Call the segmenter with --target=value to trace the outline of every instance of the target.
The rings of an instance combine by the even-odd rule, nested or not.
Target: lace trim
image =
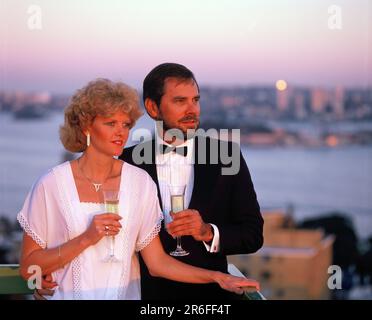
[[[133,215],[131,213],[134,199],[138,199],[139,194],[135,190],[129,186],[129,181],[135,181],[137,177],[134,172],[130,171],[125,171],[126,176],[125,177],[122,175],[121,185],[120,187],[128,193],[127,197],[132,200],[125,203],[126,208],[122,214],[126,217],[126,221],[123,223],[123,227],[121,232],[124,232],[123,242],[122,249],[122,254],[124,261],[122,265],[122,271],[120,280],[120,284],[118,292],[118,300],[122,300],[125,299],[127,289],[130,281],[128,275],[129,270],[131,263],[129,258],[133,255],[129,253],[129,239],[131,233],[129,229],[132,224]],[[124,168],[122,168],[122,172],[124,172]],[[122,206],[120,205],[120,201],[118,206]]]
[[[127,197],[133,200],[126,202],[126,210],[123,214],[125,215],[126,219],[121,232],[124,232],[124,239],[122,249],[123,256],[125,261],[122,265],[122,271],[118,293],[118,299],[121,300],[126,299],[127,290],[129,285],[129,281],[131,281],[128,276],[128,274],[131,264],[131,258],[133,254],[132,250],[134,250],[127,245],[130,243],[129,239],[131,235],[130,229],[134,219],[138,218],[133,211],[133,207],[141,197],[137,188],[132,188],[130,185],[131,181],[138,181],[139,177],[143,174],[141,169],[133,166],[134,170],[126,170],[126,176],[123,182],[122,188],[125,189],[128,193]]]
[[[38,245],[44,249],[48,246],[47,245],[46,242],[39,237],[35,231],[33,231],[31,227],[27,221],[23,213],[19,213],[17,216],[17,219],[23,229]]]
[[[124,232],[122,251],[122,254],[124,262],[122,265],[122,271],[120,280],[120,284],[118,292],[118,300],[121,300],[123,295],[124,290],[127,286],[128,282],[128,276],[127,278],[128,270],[128,263],[131,263],[126,259],[129,255],[128,251],[129,235],[130,233],[128,229],[130,225],[131,225],[130,220],[131,219],[129,215],[127,215],[128,220],[127,224],[123,225],[123,230],[120,232]],[[130,209],[128,205],[128,212],[130,212]]]
[[[163,219],[163,217],[161,217],[156,225],[150,233],[151,234],[148,234],[144,240],[139,243],[136,247],[136,251],[138,252],[145,248],[148,244],[150,244],[153,239],[157,236],[161,229],[161,223]]]
[[[72,170],[71,169],[69,162],[54,168],[53,172],[56,177],[56,182],[58,189],[60,197],[59,199],[62,212],[65,217],[69,236],[69,239],[73,239],[75,237],[73,227],[73,209],[67,191],[69,188],[66,181],[67,177],[65,177],[69,174],[68,170]],[[72,269],[73,291],[73,295],[74,299],[78,300],[82,299],[81,271],[81,260],[80,255],[71,261]]]

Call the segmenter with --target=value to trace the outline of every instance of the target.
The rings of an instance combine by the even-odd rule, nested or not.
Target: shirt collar
[[[193,159],[194,145],[195,137],[192,138],[187,140],[183,143],[176,146],[179,147],[187,147],[187,154],[186,158],[188,163],[191,163],[192,157]],[[160,148],[159,147],[160,143],[168,146],[172,146],[172,145],[166,142],[155,132],[156,137],[155,138],[156,147],[155,150],[156,154],[156,158],[162,158],[172,156],[170,152],[166,155],[159,153]]]

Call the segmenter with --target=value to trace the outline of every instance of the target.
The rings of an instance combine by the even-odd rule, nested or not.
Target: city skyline
[[[334,1],[330,3],[318,0],[296,6],[294,1],[288,0],[278,2],[273,0],[259,1],[221,1],[217,4],[211,1],[180,3],[169,1],[159,1],[123,2],[114,0],[103,3],[99,1],[66,1],[57,4],[46,1],[19,1],[1,0],[0,5],[0,18],[4,25],[0,32],[0,90],[45,91],[56,93],[70,94],[93,78],[102,77],[123,81],[140,90],[143,77],[156,65],[166,61],[183,63],[191,69],[202,86],[275,86],[276,81],[282,79],[288,82],[288,86],[327,87],[372,87],[372,24],[371,3],[367,0],[360,0],[357,5],[351,0]],[[340,29],[331,29],[329,23],[333,13],[332,5],[341,10]],[[30,20],[38,12],[32,5],[40,9],[41,29],[30,29]]]

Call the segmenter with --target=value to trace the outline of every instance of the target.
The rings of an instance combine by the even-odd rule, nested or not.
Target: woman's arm
[[[190,283],[208,283],[217,282],[224,290],[232,291],[239,294],[243,293],[243,287],[254,287],[259,291],[259,286],[258,282],[249,279],[237,277],[217,271],[209,270],[192,266],[181,262],[173,258],[164,252],[159,236],[156,236],[149,245],[146,246],[141,252],[141,254],[151,275],[157,277],[163,277],[171,280]]]
[[[70,262],[90,245],[89,243],[83,234],[69,241],[58,247],[51,249],[43,249],[28,235],[24,232],[22,253],[20,265],[20,273],[23,278],[27,280],[32,274],[28,273],[29,266],[36,265],[40,267],[43,275],[49,274],[56,270],[61,268],[66,264]]]
[[[95,244],[106,235],[115,235],[120,231],[121,226],[118,221],[121,217],[115,214],[101,214],[95,216],[87,230],[80,235],[55,248],[47,249],[42,248],[28,235],[24,232],[23,244],[20,267],[20,273],[23,278],[27,280],[32,274],[28,273],[29,266],[36,265],[40,267],[43,275],[50,274],[54,271],[60,269],[66,264],[70,262],[88,247]],[[106,233],[105,226],[109,226],[110,230]]]

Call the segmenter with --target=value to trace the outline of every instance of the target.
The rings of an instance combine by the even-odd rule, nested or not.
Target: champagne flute
[[[186,186],[184,185],[169,185],[169,189],[171,197],[171,211],[174,213],[180,212],[180,211],[184,210],[184,199]],[[181,243],[181,237],[177,235],[176,239],[177,241],[177,245],[175,250],[171,252],[170,253],[171,256],[184,256],[189,255],[189,252],[183,249]]]
[[[119,214],[119,205],[120,191],[118,190],[107,190],[109,189],[101,191],[103,192],[104,201],[105,205],[105,209],[107,213],[118,214]],[[111,236],[109,240],[110,242],[110,246],[108,255],[103,259],[103,262],[120,262],[120,259],[117,258],[114,251],[115,243],[115,236]]]

